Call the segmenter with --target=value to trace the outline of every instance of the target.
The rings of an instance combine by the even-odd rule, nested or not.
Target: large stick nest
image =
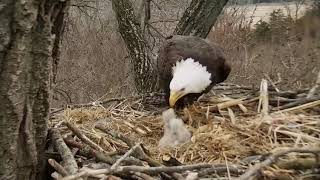
[[[131,148],[128,144],[96,128],[97,125],[103,126],[108,130],[123,135],[130,140],[131,144],[142,143],[144,151],[153,159],[164,164],[170,164],[173,159],[180,164],[208,163],[212,164],[227,163],[240,165],[245,168],[250,164],[254,164],[257,160],[261,161],[277,148],[319,147],[320,139],[319,116],[320,103],[319,96],[315,95],[311,98],[306,98],[308,90],[288,91],[276,91],[269,87],[269,91],[258,89],[227,84],[223,84],[214,88],[213,93],[204,96],[192,106],[176,112],[183,121],[192,134],[191,140],[174,148],[159,149],[158,145],[163,133],[163,124],[161,113],[166,107],[159,108],[154,105],[162,95],[153,95],[109,100],[82,105],[70,106],[54,114],[50,125],[59,129],[64,138],[73,136],[69,129],[60,122],[67,122],[79,128],[83,134],[99,146],[106,152],[125,152]],[[280,165],[264,169],[264,177],[284,176],[292,177],[304,174],[294,168],[285,166],[283,161]],[[288,161],[293,158],[298,160],[300,156],[290,156],[285,159]]]

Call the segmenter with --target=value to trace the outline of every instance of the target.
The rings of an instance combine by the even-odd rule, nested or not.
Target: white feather
[[[206,67],[201,65],[200,63],[195,61],[191,58],[187,58],[186,60],[177,61],[175,66],[172,67],[172,71],[173,77],[170,83],[170,90],[174,90],[176,91],[180,90],[184,88],[185,92],[190,93],[199,93],[206,89],[210,84],[211,82],[210,77],[211,79],[211,73],[208,72]]]

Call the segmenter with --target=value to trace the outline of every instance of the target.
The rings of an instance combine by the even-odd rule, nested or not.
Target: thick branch
[[[184,13],[175,30],[174,29],[174,34],[179,35],[189,35],[196,36],[204,38],[206,38],[221,12],[228,1],[229,0],[192,0],[191,4],[190,5]]]
[[[57,129],[50,129],[51,140],[52,140],[54,144],[58,151],[65,163],[65,168],[66,170],[69,174],[73,174],[77,173],[78,169],[77,163],[76,162],[70,150],[63,140],[61,135]]]

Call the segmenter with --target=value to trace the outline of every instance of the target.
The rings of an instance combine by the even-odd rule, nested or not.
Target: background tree
[[[48,127],[47,126],[49,117],[52,83],[55,78],[56,74],[57,65],[59,61],[59,44],[64,24],[63,20],[69,3],[69,0],[44,0],[10,1],[0,1],[0,103],[1,101],[0,111],[0,179],[44,179],[40,177],[44,166],[44,153]]]
[[[131,1],[127,0],[112,0],[112,5],[118,21],[119,31],[124,40],[130,54],[131,60],[135,74],[135,83],[136,87],[139,92],[144,92],[152,90],[155,86],[153,81],[154,77],[151,61],[148,52],[147,43],[144,38],[139,21],[138,20],[134,11]]]
[[[176,28],[175,29],[174,34],[181,35],[189,35],[196,36],[204,38],[206,38],[216,21],[218,17],[223,9],[223,7],[227,4],[228,0],[192,0],[191,4],[190,5],[184,13]]]
[[[135,75],[135,83],[137,88],[140,93],[151,91],[156,89],[156,78],[152,63],[154,61],[148,51],[148,43],[144,35],[141,27],[149,26],[148,21],[150,18],[150,1],[142,0],[138,17],[143,17],[143,21],[138,20],[131,2],[127,0],[112,0],[113,8],[118,21],[119,31],[126,44],[128,50],[131,58]],[[228,1],[229,0],[218,1],[220,0],[192,0],[189,6],[175,29],[174,34],[181,35],[191,35],[205,38],[209,33],[217,18]],[[145,15],[141,16],[140,13],[144,8]],[[141,22],[145,24],[140,24]]]

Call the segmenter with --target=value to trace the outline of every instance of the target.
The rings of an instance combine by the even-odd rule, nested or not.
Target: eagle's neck
[[[176,64],[172,69],[173,78],[172,79],[170,85],[170,89],[173,90],[179,90],[183,89],[188,93],[200,93],[206,89],[211,83],[211,75],[212,74],[207,71],[207,67],[202,65],[198,62],[194,61],[194,59],[190,58],[185,59],[187,60],[183,60],[176,62]]]

